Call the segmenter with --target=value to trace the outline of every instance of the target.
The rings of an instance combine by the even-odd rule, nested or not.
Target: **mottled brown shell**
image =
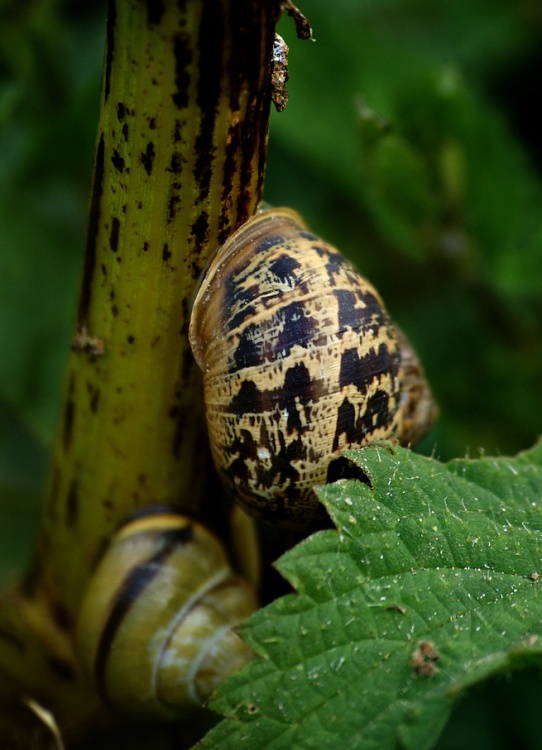
[[[259,212],[230,237],[214,259],[195,300],[189,334],[194,354],[203,374],[208,427],[213,460],[228,490],[251,513],[274,523],[305,525],[321,512],[312,488],[336,477],[336,462],[344,448],[360,447],[376,439],[392,438],[408,444],[425,433],[434,416],[433,403],[415,354],[406,340],[394,327],[377,292],[337,250],[309,232],[300,216],[287,208]]]

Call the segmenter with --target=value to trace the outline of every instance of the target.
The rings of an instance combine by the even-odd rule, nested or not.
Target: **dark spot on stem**
[[[147,20],[149,25],[155,25],[161,22],[164,11],[164,4],[163,0],[146,0],[147,12]]]
[[[123,158],[121,157],[116,149],[113,149],[113,155],[111,158],[114,168],[121,173],[123,173],[125,164]]]
[[[188,36],[181,34],[176,34],[173,39],[173,43],[175,63],[175,82],[176,90],[172,97],[175,106],[179,109],[185,109],[188,105],[188,92],[190,81],[189,67],[192,60],[192,53],[188,43]]]
[[[194,178],[199,187],[199,203],[205,201],[209,195],[215,151],[214,140],[213,136],[218,109],[222,71],[222,58],[223,46],[226,35],[225,22],[222,7],[219,3],[204,3],[203,7],[198,40],[199,55],[200,61],[197,94],[197,103],[202,113],[199,132],[195,142],[195,155]],[[252,152],[252,147],[247,149]]]
[[[106,55],[105,64],[104,87],[104,101],[107,103],[110,91],[110,83],[112,64],[114,55],[115,39],[114,33],[116,20],[116,9],[115,0],[108,0],[107,15],[106,38]]]
[[[51,478],[48,508],[47,507],[48,515],[52,524],[57,524],[57,508],[61,473],[58,465],[55,460],[52,467]]]
[[[74,400],[68,399],[65,404],[63,420],[63,447],[66,452],[69,450],[73,431],[73,425],[75,409]]]
[[[174,219],[177,214],[178,208],[181,200],[178,194],[173,193],[169,196],[168,205],[168,223]]]
[[[181,121],[177,119],[175,122],[174,132],[173,135],[173,139],[175,143],[179,143],[182,139],[182,126]]]
[[[145,152],[140,155],[140,159],[143,166],[148,176],[150,176],[152,172],[155,155],[155,150],[153,142],[149,142],[146,147]]]
[[[226,217],[231,210],[232,198],[232,190],[237,170],[238,156],[242,148],[242,129],[240,123],[230,125],[224,159],[224,174],[222,184],[221,207],[222,205],[220,230],[224,232],[227,228],[225,222]],[[221,244],[226,237],[221,236]]]
[[[201,247],[205,242],[208,236],[209,220],[209,216],[207,211],[201,211],[199,215],[192,225],[191,230],[198,246]]]
[[[63,446],[65,453],[69,450],[73,433],[73,428],[75,412],[74,394],[75,386],[75,379],[73,373],[71,373],[67,390],[67,397],[63,414],[63,422],[62,439]]]
[[[112,225],[111,229],[109,242],[111,250],[116,253],[118,248],[118,244],[120,227],[120,223],[119,218],[113,217],[112,221]]]
[[[181,155],[177,153],[173,153],[170,162],[170,166],[169,168],[172,173],[176,175],[180,173],[182,168],[182,159]]]
[[[79,512],[79,495],[77,482],[74,478],[70,484],[66,499],[66,503],[65,522],[67,527],[72,528],[76,524]]]
[[[91,394],[89,406],[92,413],[94,414],[97,412],[99,403],[100,395],[100,389],[96,388],[93,388]]]

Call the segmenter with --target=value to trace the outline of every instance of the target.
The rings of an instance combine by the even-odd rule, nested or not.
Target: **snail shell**
[[[229,238],[213,259],[194,302],[189,333],[193,353],[203,373],[204,394],[211,449],[215,465],[231,494],[252,514],[270,522],[296,526],[306,525],[322,512],[312,487],[336,479],[342,451],[379,439],[394,439],[407,445],[422,436],[432,423],[436,411],[416,355],[405,337],[393,325],[375,288],[335,249],[310,232],[297,212],[281,207],[256,214]]]
[[[128,713],[151,718],[177,718],[201,705],[229,674],[241,668],[251,657],[251,651],[232,629],[257,608],[256,598],[247,584],[233,573],[221,543],[199,523],[175,511],[158,507],[145,509],[132,517],[119,529],[97,567],[85,595],[79,616],[76,637],[78,652],[106,703]]]

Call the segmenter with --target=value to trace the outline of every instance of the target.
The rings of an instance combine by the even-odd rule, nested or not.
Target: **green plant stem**
[[[199,374],[187,341],[191,297],[206,262],[228,234],[253,213],[261,197],[269,105],[267,88],[273,25],[268,3],[210,2],[164,3],[111,3],[87,247],[75,335],[68,365],[63,411],[55,451],[39,549],[38,585],[47,589],[49,599],[72,615],[77,610],[80,590],[96,558],[121,518],[138,506],[173,502],[212,521],[220,506],[205,501],[208,460]]]
[[[17,640],[24,645],[34,639],[44,659],[32,681],[40,697],[50,678],[45,659],[51,648],[41,638],[44,623],[57,634],[64,664],[75,674],[68,647],[84,586],[114,527],[132,510],[150,504],[175,503],[217,527],[223,523],[224,509],[217,493],[210,490],[208,453],[200,391],[200,376],[186,340],[192,295],[207,260],[228,235],[252,214],[261,200],[269,115],[272,42],[280,4],[263,0],[109,1],[107,36],[88,235],[75,328],[67,369],[63,403],[41,529],[33,562],[16,597],[10,599],[9,612],[31,605],[32,614],[19,620]],[[33,668],[3,633],[0,609],[0,667],[25,684]]]

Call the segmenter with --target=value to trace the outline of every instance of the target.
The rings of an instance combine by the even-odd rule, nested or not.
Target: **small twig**
[[[293,18],[296,28],[297,37],[300,39],[313,39],[311,26],[308,20],[294,4],[289,0],[284,0],[282,4],[283,10],[285,10],[289,16]]]

